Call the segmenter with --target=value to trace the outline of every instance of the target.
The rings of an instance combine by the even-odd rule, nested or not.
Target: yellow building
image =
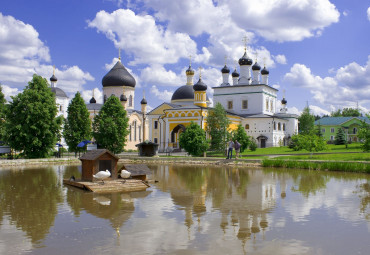
[[[206,129],[206,120],[210,103],[206,93],[207,87],[202,80],[200,75],[198,82],[193,84],[194,71],[190,66],[186,71],[187,83],[176,90],[172,96],[170,103],[163,103],[148,113],[147,117],[149,125],[149,139],[154,142],[159,144],[159,151],[163,151],[168,148],[179,149],[179,138],[181,134],[191,122],[195,122],[204,129]],[[238,116],[231,113],[226,114],[231,121],[230,129],[234,131],[241,122],[241,118]]]

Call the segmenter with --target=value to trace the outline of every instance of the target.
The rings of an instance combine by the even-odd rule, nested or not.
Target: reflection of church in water
[[[203,168],[196,171],[190,171],[186,167],[158,166],[154,173],[155,179],[160,181],[157,185],[158,189],[169,190],[173,201],[176,206],[180,206],[184,212],[184,223],[188,229],[189,237],[193,227],[198,228],[202,226],[202,222],[207,220],[203,217],[211,211],[219,211],[220,215],[219,225],[225,235],[227,233],[235,233],[237,238],[242,241],[243,248],[248,240],[255,238],[261,233],[264,238],[264,233],[268,231],[269,223],[268,213],[276,206],[277,192],[277,184],[279,181],[275,175],[259,171],[235,168],[229,168],[224,171],[218,171],[213,168]],[[280,181],[281,199],[285,199],[285,182]],[[166,185],[161,188],[161,184]]]

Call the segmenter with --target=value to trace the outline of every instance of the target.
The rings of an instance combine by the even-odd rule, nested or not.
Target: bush
[[[256,151],[257,147],[258,147],[256,142],[254,138],[252,138],[249,145],[249,149],[252,151]]]

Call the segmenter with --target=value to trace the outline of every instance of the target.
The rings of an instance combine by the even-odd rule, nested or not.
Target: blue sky
[[[226,60],[230,69],[234,69],[235,63],[243,54],[243,36],[249,37],[247,53],[261,65],[265,63],[270,72],[269,84],[279,89],[278,98],[282,98],[284,89],[290,113],[299,113],[307,103],[315,114],[323,114],[345,107],[358,107],[365,112],[370,112],[370,2],[366,0],[347,1],[343,0],[191,0],[184,1],[172,0],[88,0],[72,1],[40,0],[36,1],[18,0],[3,0],[0,7],[0,81],[7,99],[21,91],[35,72],[49,79],[53,70],[52,66],[56,65],[57,86],[61,88],[72,98],[79,90],[87,102],[91,98],[93,88],[97,100],[101,102],[101,80],[118,59],[118,47],[122,49],[122,62],[137,79],[135,109],[141,109],[139,104],[144,90],[150,108],[154,108],[164,101],[169,101],[175,89],[186,83],[185,71],[189,63],[189,55],[192,55],[192,66],[196,70],[195,79],[199,78],[198,67],[203,67],[202,78],[209,88],[208,93],[212,100],[212,87],[220,85],[222,79],[220,71]]]

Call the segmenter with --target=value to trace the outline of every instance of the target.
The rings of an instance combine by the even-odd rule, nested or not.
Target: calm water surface
[[[104,194],[95,194],[62,185],[62,179],[81,175],[79,166],[56,166],[36,169],[26,168],[0,169],[0,254],[89,254],[299,254],[370,254],[370,176],[366,175],[292,170],[282,170],[262,169],[151,165],[152,173],[150,179],[159,180],[144,192]]]

